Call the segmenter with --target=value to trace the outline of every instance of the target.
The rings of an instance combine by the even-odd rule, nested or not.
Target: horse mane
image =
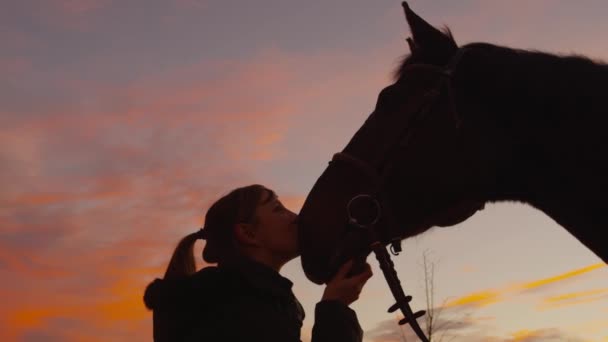
[[[466,44],[460,48],[471,48],[471,55],[463,58],[462,66],[469,79],[475,79],[479,101],[493,104],[497,109],[495,119],[510,122],[517,116],[528,122],[522,129],[533,129],[557,120],[562,120],[585,122],[581,115],[598,115],[597,119],[604,121],[608,119],[603,103],[608,95],[608,63],[581,55],[573,54],[566,55],[543,52],[536,50],[526,50],[478,42]],[[414,49],[412,54],[405,56],[394,75],[396,81],[403,77],[407,66],[418,63],[429,63]],[[449,29],[445,28],[446,35],[453,39]],[[512,101],[504,95],[509,95],[518,101]],[[577,116],[581,120],[573,120],[572,116]],[[535,112],[539,115],[528,115]],[[505,116],[498,114],[502,112]]]
[[[483,43],[471,43],[463,47],[480,50],[484,55],[479,54],[467,67],[466,73],[477,73],[477,79],[489,79],[494,81],[492,87],[483,92],[485,96],[493,96],[492,92],[499,94],[510,94],[515,97],[519,98],[519,103],[538,113],[544,112],[548,115],[570,117],[579,113],[605,113],[604,99],[608,93],[608,89],[604,86],[608,81],[608,65],[601,61],[577,54],[558,54],[532,50],[519,49]],[[510,103],[502,103],[506,110]],[[542,119],[543,115],[537,115],[537,119]]]
[[[566,74],[578,78],[577,71],[583,71],[588,76],[592,76],[587,72],[592,71],[608,71],[608,64],[604,61],[597,59],[593,59],[583,55],[577,54],[554,54],[536,50],[530,50],[513,48],[485,43],[478,42],[466,44],[460,48],[479,48],[495,52],[494,56],[498,58],[501,56],[507,58],[514,57],[520,60],[519,65],[533,64],[544,65],[548,71],[554,67],[567,66]],[[392,72],[393,81],[399,80],[403,75],[407,66],[412,64],[421,63],[425,63],[424,58],[420,53],[415,50],[413,52],[404,56],[399,63],[398,67]],[[448,27],[444,27],[441,31],[455,43],[452,33]],[[552,75],[547,75],[550,80]],[[561,76],[565,76],[562,72]]]

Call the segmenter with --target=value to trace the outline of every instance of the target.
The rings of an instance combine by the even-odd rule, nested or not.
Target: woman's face
[[[291,260],[299,255],[297,224],[297,215],[283,206],[274,193],[269,190],[262,193],[259,204],[256,210],[256,215],[258,220],[256,230],[256,235],[260,244],[271,253],[286,260]]]

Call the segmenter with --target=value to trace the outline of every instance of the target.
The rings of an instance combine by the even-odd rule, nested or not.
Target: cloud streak
[[[600,301],[604,301],[608,300],[608,288],[604,288],[602,289],[598,289],[576,292],[553,296],[550,296],[544,299],[542,303],[539,304],[538,309],[543,310],[560,308],[569,306],[587,303]]]
[[[440,319],[435,326],[432,333],[436,340],[445,340],[457,342],[526,342],[530,341],[541,342],[554,342],[563,341],[584,342],[589,341],[570,332],[556,328],[534,329],[524,329],[505,334],[500,334],[496,332],[496,328],[492,318],[482,317],[475,317],[470,312],[466,313],[458,309],[451,309],[451,312],[446,312],[450,317]],[[366,333],[366,341],[375,342],[393,342],[414,341],[419,339],[407,325],[401,327],[397,324],[399,317],[394,320],[386,320],[381,322],[374,328]],[[423,329],[428,337],[428,331],[425,326],[424,322],[420,322]]]
[[[607,265],[603,263],[598,263],[578,269],[566,272],[555,276],[518,284],[511,285],[501,289],[478,291],[449,301],[444,305],[447,307],[467,306],[474,307],[483,307],[498,303],[514,296],[523,294],[532,290],[546,289],[547,287],[557,285],[576,277],[582,276],[590,272],[604,268]]]

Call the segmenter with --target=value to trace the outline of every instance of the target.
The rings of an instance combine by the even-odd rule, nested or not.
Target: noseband
[[[390,256],[378,234],[377,224],[382,217],[387,221],[388,231],[386,235],[390,238],[390,250],[393,255],[398,255],[401,250],[401,240],[396,232],[396,228],[390,210],[389,202],[383,194],[384,186],[393,166],[396,153],[408,144],[413,131],[410,127],[406,127],[397,137],[396,141],[391,144],[386,154],[380,158],[380,164],[376,167],[365,161],[344,152],[335,153],[331,162],[343,163],[357,170],[370,179],[373,186],[372,190],[368,193],[359,194],[350,199],[346,209],[348,217],[349,232],[363,232],[369,242],[369,248],[376,256],[396,303],[389,308],[388,312],[394,312],[399,308],[405,318],[399,321],[400,326],[408,322],[421,341],[425,342],[429,341],[416,320],[425,314],[424,309],[414,313],[409,305],[412,297],[405,295]],[[448,96],[457,128],[461,125],[460,117],[456,113],[451,84],[453,72],[466,52],[468,48],[461,48],[444,68],[437,67],[435,71],[440,75],[439,83],[424,95],[414,114],[417,119],[424,119],[440,95],[443,88],[447,88]],[[368,201],[376,210],[376,216],[368,222],[362,222],[356,216],[353,208],[354,204],[363,201]],[[337,248],[334,256],[330,260],[330,264],[336,263],[340,256],[341,248]],[[447,83],[447,87],[443,86]]]

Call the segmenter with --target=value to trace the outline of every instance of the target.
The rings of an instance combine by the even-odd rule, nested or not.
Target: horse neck
[[[501,156],[495,159],[496,177],[488,190],[488,200],[493,201],[514,200],[528,203],[544,212],[569,231],[608,263],[608,247],[603,246],[608,225],[608,200],[603,196],[608,190],[607,176],[608,172],[608,140],[604,136],[608,121],[605,106],[607,92],[603,86],[608,80],[608,68],[581,58],[572,57],[566,58],[537,53],[523,53],[512,54],[508,63],[519,66],[511,71],[507,67],[487,69],[484,78],[495,76],[493,86],[486,86],[480,98],[484,98],[486,113],[493,107],[493,117],[484,121],[487,134],[493,141],[486,145],[493,150],[486,152]]]

